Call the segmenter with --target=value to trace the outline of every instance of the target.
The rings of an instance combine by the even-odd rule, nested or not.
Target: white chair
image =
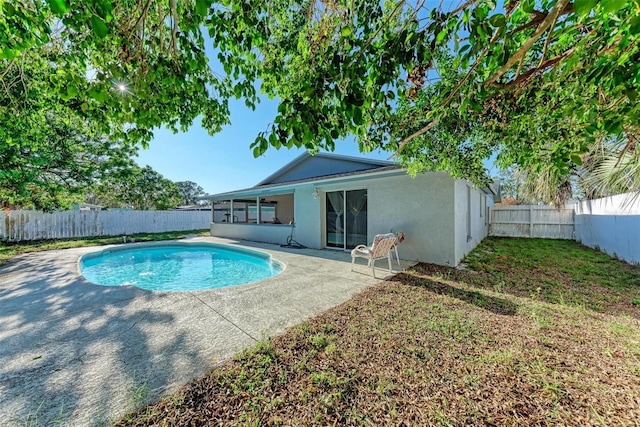
[[[391,249],[392,252],[395,252],[396,259],[398,263],[399,267],[401,265],[400,262],[398,253],[397,249],[398,245],[404,241],[405,240],[405,236],[404,232],[391,230],[391,232],[395,234],[396,238],[396,242],[395,243]]]
[[[364,245],[358,245],[351,251],[352,263],[351,271],[353,271],[356,257],[361,257],[368,260],[368,266],[371,266],[374,278],[376,278],[375,273],[375,261],[379,259],[388,258],[389,272],[392,273],[391,260],[391,251],[396,243],[396,235],[393,233],[388,233],[386,234],[379,234],[375,236],[371,247]]]

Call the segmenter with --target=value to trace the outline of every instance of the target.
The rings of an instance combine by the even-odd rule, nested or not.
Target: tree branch
[[[488,52],[489,48],[498,38],[500,31],[498,27],[494,32],[494,33],[488,45],[482,52],[478,57],[472,66],[463,78],[440,106],[443,107],[447,105],[459,90],[464,83],[470,76],[480,62],[480,61]]]
[[[555,57],[549,59],[540,64],[536,67],[528,70],[524,73],[515,79],[505,84],[493,83],[492,82],[491,86],[502,90],[508,90],[526,81],[534,75],[535,73],[543,70],[553,66],[559,62],[563,61],[574,53],[575,49],[576,48],[572,48],[562,54]]]
[[[399,154],[409,141],[427,132],[434,127],[440,122],[440,118],[436,118],[426,126],[415,132],[409,136],[405,138],[400,142],[399,147],[390,158],[397,156]]]
[[[352,60],[349,64],[349,66],[355,61],[359,59],[367,48],[371,45],[377,36],[383,28],[386,28],[386,26],[394,15],[405,2],[405,0],[400,0],[386,20],[376,31],[369,39],[363,47],[359,52],[357,57]]]
[[[171,37],[174,54],[174,61],[178,62],[177,61],[177,41],[178,21],[178,17],[176,0],[170,0],[170,5],[173,23]]]
[[[636,136],[631,132],[625,130],[625,134],[627,138],[627,142],[624,147],[620,154],[614,167],[615,169],[619,165],[627,151],[628,151],[637,144],[638,140]]]
[[[146,4],[144,6],[141,14],[136,21],[133,28],[137,28],[141,21],[146,19],[147,13],[152,1],[153,0],[147,0]]]
[[[537,25],[544,21],[544,20],[548,15],[548,13],[544,13],[539,11],[533,11],[532,14],[534,16],[531,21],[513,30],[509,35],[515,34]],[[575,11],[573,3],[568,3],[565,7],[558,15],[558,17],[571,13]]]
[[[570,0],[558,0],[558,2],[551,11],[540,24],[534,33],[502,67],[491,77],[484,83],[485,87],[493,83],[503,75],[516,63],[522,58],[524,57],[529,50],[538,39],[551,25],[557,18],[562,10],[566,7]]]
[[[539,63],[538,67],[539,66],[544,62],[544,59],[547,53],[548,47],[553,34],[553,31],[557,22],[557,20],[558,16],[555,16],[551,25],[549,29],[549,32],[545,42],[542,54]],[[521,59],[521,65],[524,58],[524,55]]]
[[[479,56],[469,70],[439,107],[441,108],[447,105],[456,94],[471,75],[480,62],[480,61],[488,52],[489,47],[487,46]],[[425,133],[435,126],[440,122],[440,119],[436,119],[423,128],[400,141],[399,147],[393,155],[394,156],[400,153],[410,140]],[[500,30],[496,29],[489,43],[489,46],[497,40]]]
[[[478,2],[476,1],[478,0],[468,0],[468,1],[464,3],[457,8],[450,12],[451,15],[454,15],[462,11],[466,8]]]

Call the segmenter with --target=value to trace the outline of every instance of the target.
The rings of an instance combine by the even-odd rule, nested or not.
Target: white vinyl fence
[[[574,239],[574,208],[558,208],[550,206],[526,205],[518,205],[516,206],[495,206],[490,208],[490,214],[489,235],[503,237],[520,237],[566,239]]]
[[[0,241],[13,242],[46,239],[53,239],[125,235],[140,233],[147,233],[206,229],[210,228],[211,216],[211,211],[146,211],[124,210],[110,210],[108,211],[67,211],[51,213],[46,213],[35,211],[10,211],[8,214],[0,211]]]

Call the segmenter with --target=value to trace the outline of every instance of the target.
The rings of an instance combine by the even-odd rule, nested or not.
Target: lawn
[[[0,242],[0,266],[8,262],[11,258],[24,253],[52,250],[94,246],[123,243],[123,236],[103,236],[103,237],[72,239],[47,240],[30,242],[12,243]],[[127,236],[127,242],[141,242],[178,239],[186,236],[195,234],[200,235],[210,235],[208,230],[192,230],[190,231],[184,231],[157,233],[143,233]]]
[[[452,269],[423,263],[359,294],[351,300],[246,351],[204,377],[183,386],[179,391],[122,418],[117,425],[355,425],[542,425],[609,426],[639,425],[640,416],[640,269],[569,241],[513,239],[487,239],[464,261],[465,269]]]

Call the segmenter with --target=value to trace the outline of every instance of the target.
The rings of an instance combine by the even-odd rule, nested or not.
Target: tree
[[[278,99],[279,107],[273,122],[252,144],[254,155],[259,156],[270,147],[304,147],[310,150],[333,150],[336,139],[355,134],[363,152],[379,148],[392,152],[413,173],[426,169],[442,169],[480,184],[487,181],[480,160],[495,152],[500,166],[517,165],[535,175],[543,172],[560,185],[581,167],[585,157],[604,140],[620,139],[620,159],[634,150],[638,136],[640,68],[638,0],[507,0],[498,5],[494,0],[468,0],[445,9],[424,1],[325,0],[253,0],[141,2],[100,0],[92,2],[49,0],[48,7],[36,2],[4,4],[0,22],[2,47],[0,75],[51,49],[56,56],[47,59],[56,72],[49,91],[53,105],[64,105],[76,114],[88,118],[107,135],[128,142],[149,142],[151,129],[165,122],[174,129],[187,126],[201,113],[205,127],[214,133],[228,118],[227,97],[244,98],[250,107],[256,102],[256,82],[267,96]],[[215,77],[206,59],[202,30],[207,28],[225,76]],[[559,193],[542,195],[545,200],[554,200]],[[632,167],[625,161],[615,167]]]
[[[205,195],[203,188],[194,182],[190,181],[181,181],[176,183],[181,195],[181,205],[189,205],[196,204],[200,201],[199,198]]]
[[[640,67],[638,2],[617,0],[535,0],[505,1],[499,8],[493,0],[470,0],[448,10],[430,7],[422,0],[412,7],[407,1],[359,2],[339,0],[331,2],[312,1],[303,3],[272,1],[261,10],[259,2],[232,2],[231,7],[215,12],[210,24],[216,46],[231,53],[221,58],[227,68],[233,67],[251,79],[255,74],[263,80],[262,90],[281,99],[274,124],[254,141],[254,152],[258,155],[271,146],[298,146],[333,149],[333,139],[355,133],[364,152],[379,147],[393,152],[412,172],[434,168],[447,170],[480,183],[487,180],[478,164],[488,153],[498,152],[498,162],[504,167],[515,164],[535,174],[544,173],[562,187],[570,174],[578,169],[587,153],[604,138],[623,138],[621,154],[636,146],[639,120],[638,96]],[[554,200],[558,192],[540,195],[546,201]],[[233,37],[242,29],[244,37]]]
[[[131,152],[128,147],[102,139],[93,138],[82,132],[81,123],[68,123],[51,116],[44,122],[40,132],[44,139],[37,146],[21,142],[30,138],[31,134],[25,134],[10,144],[0,144],[0,200],[9,201],[12,205],[22,207],[33,207],[40,210],[49,211],[61,208],[68,208],[72,202],[77,202],[98,177],[109,173],[114,168],[126,163]]]
[[[20,67],[10,67],[4,72],[0,94],[0,111],[3,119],[0,128],[0,199],[15,205],[48,211],[60,208],[68,208],[71,203],[77,201],[96,177],[109,172],[113,168],[125,163],[135,150],[132,146],[106,138],[90,120],[79,116],[64,104],[52,109],[48,107],[52,101],[47,93],[46,84],[55,78],[48,69],[47,54],[23,63]]]
[[[522,183],[518,180],[516,172],[513,168],[509,168],[500,170],[498,177],[500,181],[500,194],[502,198],[506,198],[515,200],[519,200],[519,188],[521,187]]]
[[[93,172],[82,159],[104,154],[118,158],[130,155],[139,145],[146,146],[153,136],[152,129],[164,125],[174,130],[186,130],[197,116],[202,116],[202,125],[213,134],[228,122],[227,99],[234,94],[230,77],[214,75],[206,55],[202,30],[208,11],[203,2],[150,1],[144,2],[99,0],[90,2],[75,0],[32,0],[21,2],[0,2],[0,152],[3,160],[0,166],[0,197],[12,203],[29,204],[46,209],[64,207],[68,198],[68,190],[83,182],[91,181]],[[93,141],[100,145],[109,140],[107,152],[101,148],[98,152],[80,140]],[[242,94],[250,105],[255,97],[246,92]],[[57,150],[67,154],[63,160],[56,155]],[[77,135],[71,140],[65,139],[71,133]]]
[[[147,210],[151,209],[160,210],[173,209],[181,203],[181,195],[178,186],[148,166],[142,168],[136,165],[130,166],[106,177],[96,185],[88,199],[90,202],[113,208],[131,208],[139,210]]]

